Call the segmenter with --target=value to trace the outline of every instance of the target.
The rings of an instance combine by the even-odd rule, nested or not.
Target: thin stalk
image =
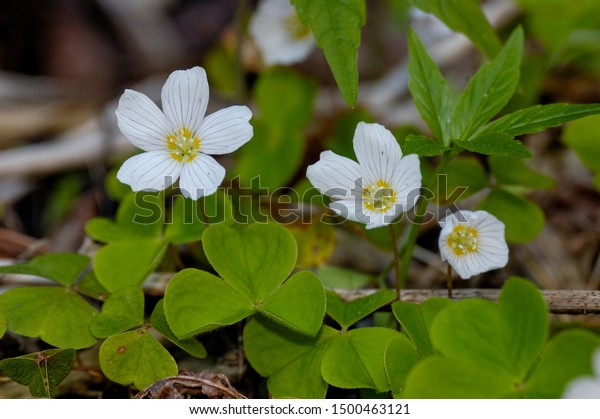
[[[452,291],[453,285],[452,272],[452,268],[450,264],[448,264],[447,269],[447,282],[448,298],[451,299],[452,299]]]
[[[401,298],[401,294],[402,282],[400,275],[400,260],[399,256],[397,239],[394,228],[393,224],[388,224],[389,229],[391,238],[393,254],[393,258],[395,277],[395,288],[398,300],[402,299]]]

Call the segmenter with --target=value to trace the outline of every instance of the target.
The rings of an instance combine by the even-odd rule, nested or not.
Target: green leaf
[[[326,305],[324,289],[322,283],[316,275],[309,271],[300,271],[293,275],[270,295],[263,305],[259,307],[259,311],[266,316],[298,332],[313,336],[317,334],[321,326],[325,313]]]
[[[166,226],[165,232],[165,236],[172,244],[181,244],[200,241],[207,224],[216,224],[223,223],[230,224],[233,219],[233,206],[230,198],[223,190],[217,190],[217,192],[209,196],[206,196],[197,201],[178,196],[175,201],[171,213],[171,217]]]
[[[523,158],[531,158],[532,154],[520,141],[516,140],[510,135],[503,133],[496,133],[482,137],[478,137],[468,141],[455,141],[454,144],[470,151],[482,154],[489,155],[509,156]]]
[[[205,358],[207,354],[206,350],[202,344],[194,338],[184,339],[185,340],[178,339],[172,331],[167,322],[164,312],[163,300],[159,300],[154,309],[151,315],[151,320],[152,327],[156,330],[171,342],[191,355],[197,358]]]
[[[96,341],[89,329],[90,324],[97,311],[75,292],[67,288],[50,286],[41,286],[39,287],[26,287],[14,288],[0,295],[0,311],[6,316],[9,330],[21,335],[31,337],[39,337],[49,344],[61,348],[84,348],[93,345]]]
[[[540,105],[536,105],[507,114],[496,120],[489,123],[476,132],[471,139],[479,137],[484,137],[494,133],[502,132],[514,137],[520,135],[534,133],[545,130],[547,128],[559,126],[565,122],[574,120],[600,113],[600,104],[578,104],[556,103],[554,104]]]
[[[516,185],[534,188],[549,189],[554,186],[554,180],[547,176],[533,170],[520,158],[513,157],[491,156],[488,159],[491,170],[498,183],[504,185]]]
[[[194,269],[186,269],[179,272],[171,279],[165,291],[164,308],[166,318],[173,333],[180,339],[186,339],[198,334],[224,326],[236,323],[254,312],[254,306],[244,295],[237,291],[224,281],[212,274]]]
[[[83,277],[74,287],[75,290],[82,294],[98,300],[104,300],[108,297],[109,293],[98,281],[94,272],[95,271],[90,271],[83,276]]]
[[[390,389],[384,366],[384,359],[385,351],[389,343],[401,335],[394,330],[386,328],[376,328],[372,327],[355,329],[337,337],[329,346],[322,361],[321,370],[323,377],[329,384],[342,388],[372,388],[379,392],[387,391]]]
[[[513,377],[513,367],[508,354],[504,333],[504,328],[503,320],[496,305],[486,300],[463,300],[447,307],[434,320],[431,330],[431,340],[435,347],[444,355],[449,358],[467,360],[497,374],[498,376]]]
[[[145,330],[135,330],[108,337],[101,346],[99,354],[100,367],[108,379],[123,385],[133,384],[137,388],[142,389],[163,378],[177,375],[178,370],[176,362],[165,348]]]
[[[600,134],[597,129],[600,123],[600,115],[596,116],[590,116],[580,120],[568,124],[563,132],[562,141],[576,152],[578,156],[588,169],[596,172],[600,171]]]
[[[354,106],[357,100],[358,92],[358,51],[360,44],[360,29],[366,21],[366,6],[364,0],[332,0],[324,1],[302,0],[292,0],[297,12],[298,16],[302,23],[311,27],[318,46],[322,49],[342,95],[350,106]]]
[[[498,306],[504,327],[509,357],[519,379],[524,380],[546,342],[548,335],[549,325],[548,306],[539,289],[526,279],[511,276],[504,285],[498,301]]]
[[[424,321],[429,332],[433,323],[438,314],[445,308],[453,303],[453,301],[447,298],[430,298],[421,303],[421,309]]]
[[[338,332],[327,326],[323,326],[317,336],[311,337],[295,333],[267,319],[261,318],[252,318],[246,324],[243,334],[244,350],[249,362],[256,371],[263,376],[268,377],[267,385],[271,396],[275,398],[324,398],[328,387],[321,375],[321,365],[322,359],[331,341],[338,336]]]
[[[524,391],[527,397],[538,398],[557,398],[562,395],[567,384],[572,380],[578,377],[593,374],[592,358],[593,354],[600,346],[600,338],[596,335],[584,330],[567,330],[556,335],[547,345],[538,364],[526,383]]]
[[[478,209],[486,210],[495,216],[506,225],[505,233],[506,241],[513,243],[523,243],[534,240],[540,233],[544,227],[545,219],[543,211],[537,205],[526,199],[501,189],[495,189],[479,203]]]
[[[408,376],[402,398],[424,398],[447,399],[454,398],[458,399],[477,398],[492,399],[516,396],[514,384],[507,376],[486,368],[476,362],[463,359],[449,359],[435,356],[425,359],[414,367]]]
[[[213,225],[205,231],[203,238],[204,249],[210,263],[223,279],[234,288],[255,303],[262,303],[269,295],[293,270],[297,256],[297,248],[294,238],[288,230],[274,222],[267,224],[254,224],[244,227],[241,231],[224,225]]]
[[[8,328],[8,322],[6,317],[1,311],[0,314],[0,339],[2,339]]]
[[[380,290],[370,295],[364,296],[350,302],[346,303],[339,295],[332,291],[327,291],[327,314],[340,324],[342,328],[347,329],[354,324],[380,308],[396,299],[397,295],[393,290]]]
[[[51,349],[40,352],[21,356],[14,358],[7,358],[0,361],[0,369],[4,374],[20,384],[28,386],[33,397],[44,398],[54,398],[56,395],[56,386],[62,382],[70,373],[75,363],[76,357],[76,351],[73,349]]]
[[[422,357],[411,343],[405,336],[401,335],[389,342],[384,355],[386,376],[390,385],[390,389],[394,398],[401,398],[404,390],[406,379],[409,373],[416,364],[420,361]]]
[[[374,280],[371,276],[348,269],[342,268],[336,266],[324,264],[319,267],[316,272],[318,276],[326,287],[331,288],[356,289],[360,289]]]
[[[454,97],[446,81],[437,66],[430,57],[414,31],[410,30],[408,36],[409,60],[407,66],[409,77],[408,85],[416,107],[421,116],[437,139],[442,141],[443,146],[448,146],[451,138],[451,123],[453,109]]]
[[[501,48],[501,44],[493,28],[487,20],[481,9],[479,1],[475,0],[407,0],[413,5],[427,13],[433,14],[454,31],[465,34],[474,44],[490,58],[495,56]]]
[[[168,244],[160,239],[149,239],[126,240],[109,243],[100,249],[96,254],[94,259],[95,275],[102,286],[110,292],[113,292],[124,287],[141,284],[146,278],[158,265],[162,259]]]
[[[412,303],[398,301],[392,304],[392,310],[397,320],[401,324],[402,328],[416,348],[422,356],[429,356],[433,355],[433,350],[429,336],[429,331],[422,312],[420,305]]]
[[[500,53],[488,63],[484,64],[470,80],[464,92],[459,96],[453,116],[453,138],[463,140],[469,138],[471,134],[495,115],[506,105],[512,96],[518,83],[523,45],[523,32],[521,28],[517,28],[513,33]]]
[[[416,154],[421,157],[425,156],[427,157],[441,155],[447,150],[446,146],[440,141],[426,137],[421,135],[409,134],[406,138],[402,151],[405,155],[412,154]]]
[[[438,174],[436,180],[436,184],[433,191],[437,202],[442,205],[446,205],[454,203],[473,195],[489,185],[488,177],[482,165],[477,158],[469,157],[457,157],[449,162]]]
[[[63,285],[68,286],[72,284],[83,272],[89,263],[89,258],[83,255],[71,253],[54,253],[36,257],[29,262],[8,266],[0,266],[0,273],[4,273],[34,275],[53,280]]]
[[[161,235],[163,226],[164,210],[164,193],[131,192],[122,199],[117,212],[115,221],[101,217],[92,218],[86,225],[86,233],[95,240],[106,243],[114,241],[147,238],[155,238]]]
[[[102,307],[101,313],[94,318],[91,325],[91,331],[93,335],[99,338],[105,338],[142,325],[144,320],[144,295],[141,289],[136,286],[127,287],[121,288],[110,295],[104,303]]]

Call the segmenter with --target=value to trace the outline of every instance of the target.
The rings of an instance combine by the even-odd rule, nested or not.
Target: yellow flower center
[[[383,213],[388,211],[396,203],[396,194],[393,188],[391,188],[390,184],[383,180],[378,180],[374,185],[370,185],[364,188],[362,193],[363,203],[366,209]]]
[[[285,26],[287,30],[292,36],[294,40],[298,41],[302,40],[310,35],[311,31],[309,27],[301,23],[296,13],[294,12],[285,20]]]
[[[447,239],[448,246],[453,253],[458,256],[463,256],[469,253],[475,253],[478,249],[478,232],[474,228],[459,224],[454,227]]]
[[[170,152],[170,156],[178,162],[190,162],[194,160],[200,149],[200,141],[197,136],[193,136],[189,129],[185,128],[181,128],[174,133],[169,135],[166,139],[168,148]]]

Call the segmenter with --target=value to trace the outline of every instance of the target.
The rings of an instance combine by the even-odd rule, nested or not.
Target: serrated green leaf
[[[203,332],[209,331],[217,328],[236,323],[254,312],[254,306],[250,300],[221,279],[209,273],[193,269],[185,269],[174,276],[169,283],[165,291],[164,308],[166,319],[173,333],[180,339],[186,339]]]
[[[267,224],[254,224],[244,227],[242,231],[223,225],[213,225],[205,231],[203,238],[204,250],[212,266],[226,282],[255,303],[262,303],[269,295],[293,270],[297,256],[297,248],[294,238],[288,230],[274,222]]]
[[[475,362],[463,359],[449,359],[435,356],[425,359],[412,369],[406,381],[405,390],[401,396],[405,398],[466,399],[484,398],[491,399],[509,397],[513,398],[517,395],[514,384],[506,375],[498,374],[494,371],[490,370]]]
[[[0,361],[0,369],[4,374],[20,384],[28,386],[33,397],[44,398],[54,398],[56,395],[56,386],[62,382],[70,373],[75,363],[76,357],[76,351],[73,349],[51,349],[40,352],[21,356],[14,358],[7,358]]]
[[[311,27],[318,46],[322,49],[342,95],[350,106],[354,106],[357,100],[358,92],[358,51],[360,44],[360,30],[366,20],[366,6],[364,0],[332,0],[324,1],[302,0],[292,0],[297,12],[298,16],[302,23]]]
[[[163,228],[164,208],[164,193],[131,192],[123,198],[118,208],[115,221],[101,217],[92,218],[86,225],[86,233],[95,240],[106,243],[115,241],[148,238],[156,238],[160,236]]]
[[[415,32],[411,30],[408,37],[409,59],[407,66],[409,77],[408,85],[415,104],[421,116],[437,139],[442,141],[443,146],[448,146],[451,138],[451,123],[453,109],[454,97],[446,81],[437,66],[428,54]]]
[[[487,20],[481,9],[479,1],[475,0],[407,0],[413,5],[427,13],[433,14],[454,31],[465,34],[474,44],[490,58],[495,56],[501,48],[501,44],[493,28]]]
[[[325,314],[326,302],[324,288],[318,277],[310,271],[300,271],[293,275],[272,293],[264,303],[259,307],[259,311],[266,316],[298,332],[314,336],[319,331]]]
[[[544,350],[538,364],[527,381],[524,390],[527,397],[538,398],[557,398],[562,395],[567,384],[578,376],[593,375],[592,355],[600,346],[600,337],[590,332],[582,330],[567,330],[556,335],[548,344]]]
[[[102,307],[101,313],[94,318],[91,324],[91,331],[93,335],[99,338],[105,338],[131,329],[142,325],[144,318],[144,294],[138,286],[122,287],[116,291],[107,298]]]
[[[127,240],[112,242],[101,248],[96,254],[94,260],[95,275],[102,286],[110,292],[113,292],[124,287],[141,284],[144,280],[158,265],[162,259],[167,247],[167,243],[161,239]]]
[[[546,189],[551,189],[554,185],[554,179],[535,171],[528,167],[522,159],[514,157],[490,156],[488,160],[491,171],[499,184],[506,185],[516,185],[535,188]]]
[[[252,318],[246,324],[243,334],[244,350],[249,362],[256,371],[263,376],[269,377],[267,383],[270,394],[276,398],[325,398],[328,386],[321,376],[321,365],[322,359],[331,341],[338,336],[338,332],[327,326],[323,326],[317,336],[311,337],[295,333],[267,319],[261,318]]]
[[[120,384],[125,385],[133,384],[137,388],[142,389],[163,378],[177,375],[178,370],[176,362],[165,348],[145,330],[134,330],[109,337],[101,346],[99,354],[100,367],[107,378]]]
[[[359,328],[350,331],[335,338],[329,346],[322,361],[321,372],[326,382],[339,388],[371,388],[381,393],[390,389],[385,370],[384,357],[386,348],[391,341],[402,335],[394,330],[386,328]]]
[[[433,191],[437,202],[442,205],[446,205],[458,202],[471,196],[486,187],[489,183],[488,177],[482,165],[477,158],[470,157],[457,157],[449,162],[437,175],[436,180],[436,184]]]
[[[488,196],[481,201],[477,208],[487,211],[494,215],[505,224],[505,236],[507,241],[513,243],[523,243],[534,240],[540,233],[544,227],[545,221],[544,213],[537,205],[526,199],[501,189],[495,189]]]
[[[399,398],[402,396],[408,374],[416,364],[420,361],[422,357],[417,351],[411,342],[405,336],[401,335],[389,342],[384,355],[386,376],[390,385],[390,389],[394,398]]]
[[[327,291],[327,314],[340,324],[342,328],[347,329],[376,310],[395,300],[397,296],[393,290],[381,290],[372,294],[364,296],[347,303],[337,294],[332,291]]]
[[[0,339],[2,339],[2,338],[6,332],[8,327],[8,323],[6,318],[4,314],[1,311],[0,313]]]
[[[28,262],[18,264],[9,266],[0,266],[0,273],[5,273],[34,275],[53,280],[63,285],[68,286],[72,284],[83,272],[89,264],[89,258],[83,255],[72,253],[55,253],[38,256]]]
[[[0,295],[0,311],[6,316],[9,330],[24,336],[39,337],[44,341],[59,348],[84,348],[93,345],[96,341],[89,330],[90,324],[97,311],[75,292],[67,288],[50,286],[42,286],[38,287],[26,287],[14,288]]]
[[[529,134],[545,130],[547,128],[559,126],[565,122],[571,121],[600,113],[600,104],[578,104],[556,103],[557,104],[536,105],[507,114],[496,120],[491,122],[483,127],[474,134],[471,139],[479,137],[484,137],[494,133],[502,132],[514,137],[525,134]]]
[[[421,306],[413,303],[399,301],[392,304],[392,310],[395,317],[401,325],[403,330],[407,334],[415,348],[424,356],[429,356],[433,355],[433,350],[429,336],[429,331],[421,310]]]
[[[160,333],[171,342],[179,347],[191,355],[197,358],[205,358],[207,354],[206,350],[202,344],[194,338],[191,338],[182,340],[177,338],[169,326],[164,313],[163,299],[158,301],[151,315],[151,320],[152,327]]]
[[[503,133],[496,133],[482,137],[478,137],[468,141],[455,141],[454,144],[470,151],[482,154],[489,155],[509,156],[523,158],[531,158],[532,154],[520,141],[516,140],[510,135]]]
[[[520,380],[524,380],[541,351],[547,339],[549,326],[548,306],[540,291],[530,281],[516,277],[512,277],[507,280],[502,289],[498,302],[498,306],[503,324],[506,337],[506,343],[508,350],[508,355],[517,375]]]
[[[406,138],[402,151],[405,155],[412,154],[416,154],[421,157],[425,156],[429,157],[443,154],[447,149],[441,141],[429,138],[421,135],[409,134]]]
[[[513,33],[499,54],[489,62],[481,66],[475,75],[470,80],[465,90],[459,97],[454,110],[452,123],[453,129],[453,138],[460,140],[466,140],[474,132],[502,109],[508,102],[512,96],[518,83],[520,72],[520,67],[523,45],[523,32],[521,28],[517,28]]]

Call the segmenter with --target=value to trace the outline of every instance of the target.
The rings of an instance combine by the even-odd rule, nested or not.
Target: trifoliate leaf
[[[0,267],[0,273],[6,273],[34,275],[53,280],[63,285],[68,286],[72,284],[83,272],[88,265],[90,261],[88,257],[83,255],[71,253],[54,253],[36,257],[29,262]]]
[[[91,330],[94,335],[99,338],[106,338],[110,336],[142,325],[144,318],[144,295],[142,290],[137,286],[132,286],[119,289],[109,296],[104,303],[100,314],[93,319],[91,326]]]

